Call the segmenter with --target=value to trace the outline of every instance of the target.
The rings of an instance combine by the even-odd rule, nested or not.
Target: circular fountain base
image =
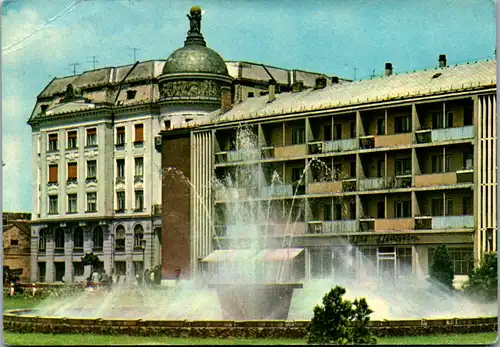
[[[294,289],[303,287],[303,283],[263,283],[261,284],[212,284],[211,287],[216,289],[221,308],[223,320],[287,320]]]
[[[204,338],[208,337],[231,338],[292,338],[303,339],[307,335],[306,328],[308,320],[295,321],[275,320],[249,320],[245,321],[231,320],[192,321],[188,320],[154,320],[111,318],[51,317],[37,315],[38,311],[30,309],[21,309],[4,312],[4,324],[5,331],[26,333],[26,332],[41,333],[79,334],[83,333],[106,334],[117,334],[151,336],[156,335],[175,337],[189,337]],[[377,336],[411,336],[433,334],[453,333],[498,332],[497,316],[477,318],[420,319],[396,320],[370,321],[369,328]],[[123,314],[131,313],[128,309]]]

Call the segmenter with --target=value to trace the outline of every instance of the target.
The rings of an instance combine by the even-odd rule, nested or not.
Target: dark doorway
[[[377,218],[385,218],[385,202],[383,201],[378,201],[377,204]]]
[[[55,281],[58,282],[62,282],[65,274],[65,263],[63,262],[54,262],[55,272]]]

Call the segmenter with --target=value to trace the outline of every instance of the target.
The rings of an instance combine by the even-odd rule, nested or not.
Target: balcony
[[[384,135],[375,137],[374,144],[375,147],[391,147],[411,145],[413,142],[413,135],[410,133],[403,133],[405,134]]]
[[[246,149],[242,150],[232,151],[227,152],[227,162],[233,162],[246,161],[259,160],[261,157],[261,150],[257,149]]]
[[[470,229],[474,228],[474,219],[472,215],[463,215],[459,216],[446,216],[432,217],[432,229]]]
[[[450,185],[457,184],[457,174],[454,172],[447,172],[445,173],[439,173],[419,175],[415,176],[415,187],[426,187],[433,186]]]
[[[423,129],[418,131],[416,135],[417,137],[417,143],[425,143],[436,142],[451,141],[471,139],[474,137],[474,126],[465,126],[463,127],[458,127],[438,129]]]
[[[359,181],[359,188],[361,191],[365,190],[376,190],[383,189],[392,188],[394,180],[393,178],[385,177],[376,177],[374,178],[370,178],[364,179]]]
[[[263,233],[267,232],[267,236],[281,236],[300,235],[304,235],[307,231],[307,227],[306,223],[296,222],[297,223],[281,224],[278,223],[274,224],[270,224],[266,226],[263,226]]]
[[[331,141],[327,141],[323,142],[322,147],[322,153],[338,152],[354,150],[358,148],[358,140],[354,138],[350,139],[336,140]]]
[[[308,146],[305,144],[297,144],[299,145],[294,145],[279,147],[275,147],[274,150],[274,157],[277,159],[283,158],[287,158],[302,157],[307,155]]]
[[[307,228],[305,223],[296,222],[298,223],[284,223],[262,224],[248,224],[240,226],[236,225],[216,225],[216,234],[220,237],[237,237],[258,235],[262,236],[279,237],[294,235],[301,235],[306,234]]]
[[[291,183],[287,185],[277,185],[265,187],[261,189],[261,196],[263,197],[267,197],[288,196],[293,196],[294,192],[294,187]]]
[[[219,201],[232,200],[238,200],[245,199],[249,198],[251,194],[253,194],[253,196],[257,196],[258,189],[254,188],[226,188],[224,189],[220,189],[215,191],[215,199]]]
[[[464,127],[459,127],[440,129],[435,129],[431,131],[431,142],[435,142],[450,141],[457,140],[472,139],[474,136],[474,126],[466,126]]]
[[[375,219],[374,224],[374,230],[378,232],[381,231],[408,231],[413,229],[413,222],[412,218],[395,218],[391,219]]]
[[[342,192],[343,188],[342,181],[324,181],[326,182],[322,182],[310,183],[308,184],[307,189],[309,194],[322,194],[333,193]]]
[[[357,232],[359,231],[359,227],[356,220],[342,220],[338,221],[309,222],[309,226],[308,231],[309,234],[343,234]]]

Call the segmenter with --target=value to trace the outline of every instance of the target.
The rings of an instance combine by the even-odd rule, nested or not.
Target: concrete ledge
[[[45,333],[86,333],[140,335],[160,335],[174,337],[210,337],[233,338],[304,338],[306,334],[306,327],[309,321],[264,320],[232,321],[221,320],[213,321],[164,320],[121,319],[73,318],[40,317],[32,315],[18,315],[29,313],[30,309],[22,309],[4,312],[4,327],[6,331],[26,333],[32,332]],[[498,330],[497,317],[482,317],[478,318],[455,318],[426,320],[422,319],[371,321],[369,327],[376,336],[405,336],[450,333],[494,332]]]

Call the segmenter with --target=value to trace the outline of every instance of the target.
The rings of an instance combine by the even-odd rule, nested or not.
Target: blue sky
[[[4,0],[2,11],[2,109],[3,203],[3,211],[32,211],[31,128],[26,124],[37,96],[52,78],[74,74],[72,63],[78,63],[77,73],[93,69],[93,56],[97,56],[97,67],[116,66],[132,63],[134,58],[132,48],[137,48],[137,60],[166,59],[173,50],[182,46],[189,26],[186,15],[192,5],[200,5],[204,11],[202,31],[209,46],[219,52],[224,59],[259,62],[275,66],[321,72],[346,78],[367,79],[372,74],[381,75],[386,61],[392,62],[395,73],[436,67],[439,54],[446,54],[450,65],[494,57],[496,33],[495,4],[492,0],[407,0],[364,1],[360,0],[254,1],[106,0],[55,1],[43,0]]]

